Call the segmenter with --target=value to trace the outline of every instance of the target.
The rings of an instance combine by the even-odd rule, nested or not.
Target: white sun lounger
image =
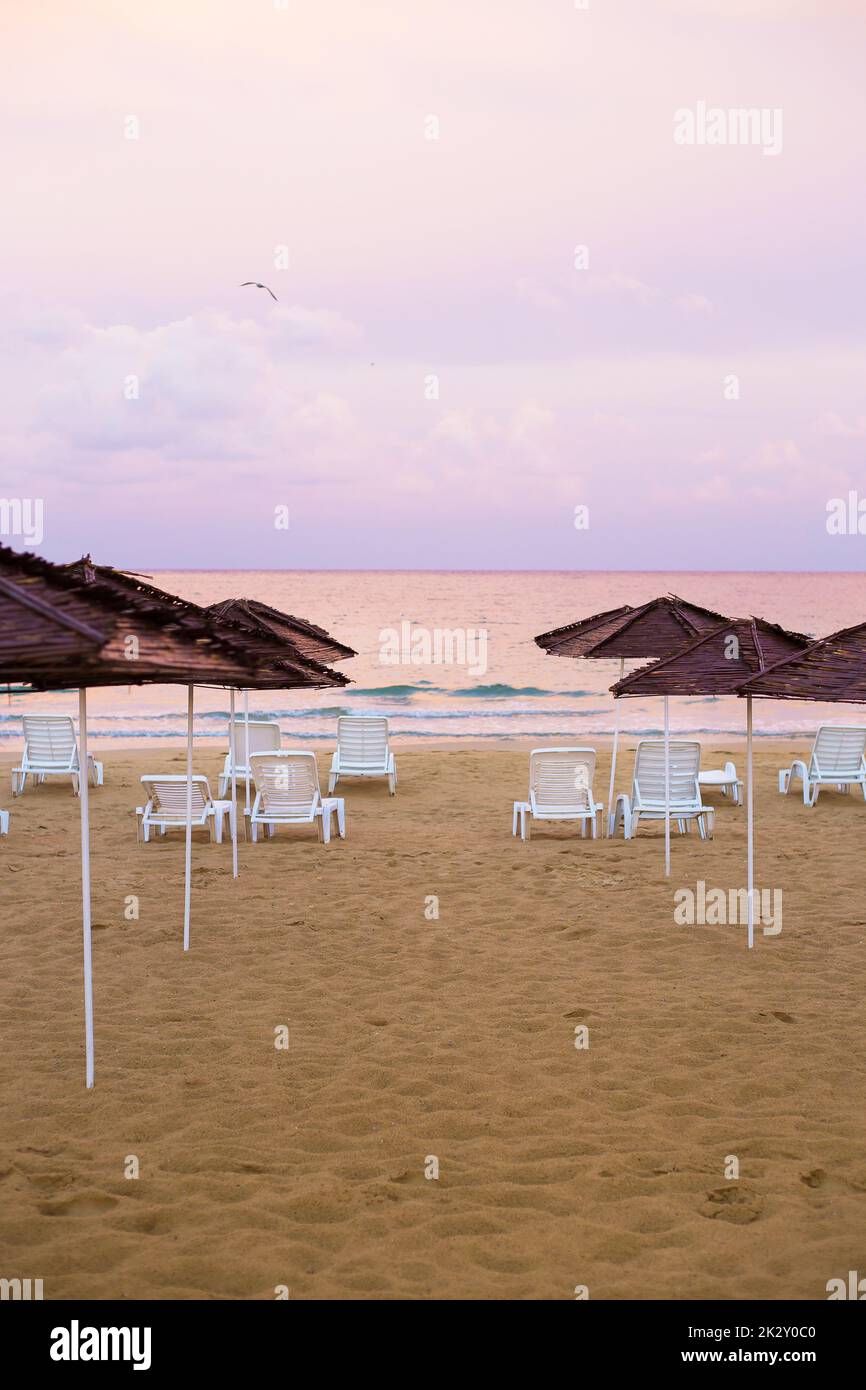
[[[866,726],[823,725],[818,728],[808,764],[803,760],[795,760],[790,768],[779,770],[779,791],[787,795],[793,782],[798,777],[802,782],[804,804],[814,806],[823,787],[835,786],[842,792],[848,792],[852,785],[860,787],[866,800]]]
[[[281,731],[277,721],[251,720],[249,722],[249,753],[270,752],[279,750],[281,741]],[[252,772],[247,766],[245,760],[246,743],[245,722],[243,718],[236,718],[234,722],[235,775],[237,783],[246,778],[248,771],[251,777]],[[223,771],[219,776],[218,791],[220,796],[224,797],[231,783],[232,767],[232,733],[230,728],[229,739],[229,751],[226,756]]]
[[[519,822],[521,840],[530,839],[532,821],[569,821],[580,822],[583,837],[590,824],[593,838],[597,838],[599,817],[602,811],[602,803],[595,801],[592,787],[596,758],[596,750],[586,747],[558,747],[532,750],[530,754],[530,781],[528,802],[514,802],[511,834],[516,835]]]
[[[9,812],[5,810],[0,810],[0,835],[4,835],[8,834],[9,828]]]
[[[624,836],[627,840],[635,835],[641,820],[665,820],[665,746],[663,740],[641,740],[637,745],[631,797],[621,793],[616,799],[614,815],[614,835],[622,823]],[[702,838],[712,837],[714,808],[702,804],[699,782],[700,758],[700,744],[696,742],[670,741],[669,746],[669,817],[683,834],[689,821],[696,821]]]
[[[172,775],[142,775],[141,780],[148,798],[145,807],[136,807],[137,829],[146,844],[149,840],[151,828],[158,828],[162,836],[170,829],[185,829],[187,822],[187,777],[182,774]],[[224,821],[227,816],[231,827],[231,802],[212,799],[207,777],[195,774],[192,779],[192,828],[207,828],[211,839],[222,843]]]
[[[743,783],[738,777],[735,763],[727,761],[723,770],[706,770],[699,773],[699,786],[704,787],[719,788],[723,795],[731,794],[734,806],[741,803]]]
[[[390,795],[396,792],[397,776],[394,754],[390,751],[388,721],[385,717],[354,716],[340,716],[337,722],[337,749],[333,755],[328,790],[332,793],[340,777],[387,777]]]
[[[78,794],[80,769],[78,748],[73,720],[68,716],[24,715],[23,720],[25,746],[21,764],[12,769],[12,792],[14,797],[23,792],[28,776],[41,784],[50,776],[71,776],[74,793]],[[93,786],[102,785],[104,780],[103,764],[88,754],[88,772]]]
[[[336,814],[340,838],[345,838],[345,806],[342,798],[321,797],[315,753],[308,751],[287,751],[252,754],[250,758],[256,791],[250,817],[252,840],[256,841],[259,826],[265,826],[270,837],[274,835],[277,825],[315,825],[320,839],[327,843],[330,839],[332,815]]]

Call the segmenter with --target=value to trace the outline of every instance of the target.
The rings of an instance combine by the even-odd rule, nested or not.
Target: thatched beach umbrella
[[[658,597],[638,607],[626,605],[601,613],[535,637],[534,641],[550,655],[587,659],[620,659],[620,680],[623,680],[625,659],[653,659],[666,656],[702,632],[726,621],[725,616],[672,595]],[[608,835],[613,832],[613,805],[619,732],[619,705],[615,702],[613,742],[608,807]]]
[[[79,746],[82,862],[82,910],[84,950],[86,1085],[93,1086],[94,1064],[89,838],[89,806],[86,691],[88,687],[152,683],[181,683],[190,686],[189,711],[191,722],[194,683],[230,686],[283,685],[289,682],[283,667],[264,667],[243,636],[232,636],[202,615],[169,605],[153,597],[124,592],[92,575],[88,580],[41,559],[0,546],[0,678],[43,690],[79,688]],[[188,748],[184,947],[188,948],[191,835],[191,752]]]
[[[640,695],[663,696],[665,704],[665,874],[670,876],[669,743],[668,696],[673,695],[716,695],[737,693],[745,680],[763,671],[770,665],[801,651],[811,639],[758,618],[731,619],[704,633],[670,656],[632,673],[611,688],[615,698]],[[747,703],[747,835],[749,847],[749,947],[753,937],[751,876],[753,827],[752,760],[752,715],[750,699]]]
[[[861,623],[809,643],[797,653],[777,661],[743,683],[736,693],[746,698],[749,711],[752,697],[786,700],[790,699],[840,703],[866,703],[866,623]],[[753,845],[750,839],[747,850],[749,885],[753,878]]]
[[[79,688],[79,740],[85,1024],[86,1086],[93,1087],[94,1067],[88,768],[86,691],[89,686],[110,686],[154,680],[188,682],[195,679],[239,683],[255,677],[252,668],[245,664],[242,647],[221,642],[203,621],[194,626],[182,616],[169,622],[164,608],[162,613],[123,601],[106,586],[94,582],[89,587],[49,562],[0,547],[0,672],[5,680],[17,680],[39,690]]]
[[[249,769],[248,692],[250,688],[314,688],[343,686],[351,682],[341,673],[331,671],[322,663],[355,653],[306,620],[293,618],[250,600],[232,600],[205,608],[155,586],[149,576],[97,564],[87,555],[63,568],[87,584],[96,579],[123,593],[167,607],[173,612],[204,620],[223,636],[242,642],[247,655],[255,658],[262,670],[272,667],[286,677],[260,678],[243,687],[246,728],[246,765]],[[232,826],[232,870],[234,879],[238,878],[237,825],[237,790],[234,752],[235,686],[230,686],[230,723]],[[190,691],[187,725],[187,758],[188,792],[191,799],[193,721],[192,695]],[[268,621],[251,621],[256,608],[268,614]],[[246,780],[245,813],[250,809],[249,771]],[[188,911],[185,915],[185,941],[188,937]]]
[[[237,598],[222,601],[208,606],[203,610],[217,620],[231,622],[251,633],[291,644],[305,659],[330,664],[356,656],[358,652],[334,638],[324,629],[308,621],[283,612],[254,599]]]
[[[209,605],[204,611],[216,620],[235,624],[252,636],[288,644],[308,660],[329,664],[356,656],[355,650],[333,638],[326,630],[308,621],[283,612],[254,599],[234,598]],[[245,811],[249,812],[250,800],[249,698],[246,689],[244,693]],[[230,747],[232,770],[235,762],[234,712],[232,708]]]

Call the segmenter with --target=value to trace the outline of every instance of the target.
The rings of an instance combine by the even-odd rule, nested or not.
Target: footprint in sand
[[[116,1206],[118,1199],[113,1197],[99,1194],[85,1194],[80,1196],[43,1205],[39,1208],[42,1215],[54,1217],[76,1217],[96,1215],[106,1212]]]
[[[800,1181],[807,1186],[814,1189],[820,1187],[826,1182],[827,1176],[826,1172],[820,1168],[816,1168],[800,1175]]]
[[[747,1224],[759,1219],[763,1206],[763,1199],[756,1193],[738,1186],[730,1186],[709,1191],[706,1195],[705,1202],[699,1209],[700,1214],[709,1219],[720,1219],[735,1224]]]

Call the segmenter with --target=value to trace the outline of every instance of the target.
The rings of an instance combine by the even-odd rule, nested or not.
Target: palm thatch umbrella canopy
[[[5,678],[16,678],[41,689],[93,685],[122,685],[161,681],[229,683],[249,671],[254,657],[241,634],[219,633],[217,625],[193,613],[175,611],[154,599],[121,594],[95,578],[87,583],[50,562],[0,545],[0,668]]]
[[[89,555],[79,560],[57,568],[83,585],[101,584],[139,604],[154,604],[163,614],[168,608],[179,618],[203,624],[229,642],[240,642],[246,654],[258,657],[263,666],[274,666],[277,671],[285,671],[285,681],[276,677],[259,688],[334,687],[350,684],[349,678],[328,668],[325,663],[355,654],[353,650],[335,641],[323,630],[295,619],[289,620],[298,625],[298,641],[276,632],[270,627],[243,622],[230,614],[217,611],[228,606],[224,604],[204,608],[157,587],[145,576],[93,563]],[[318,636],[318,641],[300,639],[303,628]]]
[[[672,595],[657,597],[636,608],[626,604],[534,637],[537,644],[550,655],[587,659],[619,659],[622,680],[626,659],[652,659],[664,657],[704,631],[716,627],[727,619],[722,615]],[[619,732],[619,706],[615,704],[613,744],[608,805],[608,835],[613,833],[613,807]]]
[[[736,693],[742,683],[774,663],[802,651],[812,639],[759,618],[752,617],[726,621],[703,633],[672,654],[635,671],[610,688],[616,697],[635,695],[707,695]]]
[[[772,665],[803,651],[812,639],[759,618],[752,617],[727,621],[699,636],[672,655],[635,672],[611,687],[616,698],[639,695],[661,695],[665,700],[666,803],[668,799],[668,766],[667,749],[669,740],[668,697],[672,695],[716,695],[737,693],[744,682]],[[752,712],[750,700],[747,705],[747,819],[749,912],[748,945],[753,946],[753,795],[752,772]],[[666,804],[665,827],[665,852],[666,874],[670,874],[670,818]]]
[[[254,599],[237,598],[210,605],[204,611],[215,619],[234,623],[247,631],[292,644],[305,658],[327,663],[345,660],[358,655],[355,650],[333,638],[326,630],[306,620],[282,612]]]
[[[36,690],[79,688],[81,840],[85,1003],[86,1085],[93,1086],[94,1064],[89,837],[89,808],[86,687],[153,682],[189,685],[189,730],[192,726],[193,685],[197,683],[234,686],[344,684],[346,678],[302,662],[300,658],[276,667],[263,663],[254,643],[207,618],[148,595],[127,593],[93,576],[86,580],[41,558],[0,546],[0,679],[24,681]],[[190,879],[192,763],[190,738],[188,742],[184,946],[188,947]]]
[[[535,643],[551,655],[597,659],[653,659],[667,654],[702,631],[715,627],[726,620],[724,615],[691,603],[674,595],[657,597],[638,607],[623,606],[550,631],[535,637]]]
[[[759,674],[753,675],[743,683],[738,692],[742,696],[854,703],[866,702],[866,623],[861,623],[811,642],[799,652],[777,661]]]

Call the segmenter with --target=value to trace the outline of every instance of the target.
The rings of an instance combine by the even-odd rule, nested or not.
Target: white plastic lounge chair
[[[713,770],[701,771],[699,775],[699,786],[720,788],[723,795],[731,794],[734,806],[741,803],[743,786],[742,779],[738,778],[735,763],[727,761],[723,770]]]
[[[532,750],[530,754],[530,782],[528,802],[515,802],[511,833],[516,834],[519,820],[521,839],[530,839],[532,821],[580,821],[583,837],[590,823],[593,838],[597,838],[599,817],[602,811],[602,802],[595,802],[592,787],[596,758],[596,750],[586,747],[559,747]]]
[[[395,760],[389,746],[388,719],[383,717],[351,716],[340,716],[337,722],[337,748],[333,756],[329,779],[328,791],[332,793],[340,777],[388,777],[390,795],[396,792],[397,777]]]
[[[798,777],[802,780],[804,804],[814,806],[823,787],[835,785],[841,792],[848,792],[852,785],[860,786],[866,800],[866,726],[822,725],[818,729],[808,764],[802,760],[795,760],[790,768],[779,771],[779,792],[786,794],[790,791],[792,782]]]
[[[250,814],[252,841],[257,841],[258,826],[265,825],[269,837],[273,836],[277,825],[315,825],[320,839],[329,843],[332,815],[336,813],[340,837],[345,838],[345,806],[342,798],[321,798],[316,759],[312,751],[288,751],[252,754],[250,758],[256,791],[255,799]]]
[[[74,793],[78,795],[80,770],[78,749],[73,720],[68,716],[24,715],[23,720],[25,747],[20,766],[12,768],[12,792],[15,797],[23,792],[28,776],[42,784],[48,776],[71,776]],[[88,772],[93,786],[102,785],[104,780],[103,764],[88,754]]]
[[[141,780],[148,798],[145,806],[136,808],[137,828],[145,844],[149,841],[151,828],[158,828],[162,836],[169,829],[185,829],[187,821],[187,777],[182,774],[172,775],[142,775]],[[211,839],[222,843],[224,821],[227,816],[231,827],[231,802],[213,799],[207,777],[194,774],[192,781],[192,828],[207,828]]]
[[[281,735],[279,724],[275,721],[249,720],[249,753],[272,752],[280,749]],[[237,783],[246,778],[248,771],[245,760],[246,739],[245,734],[245,721],[241,718],[236,718],[234,722],[235,772]],[[224,797],[231,783],[232,763],[232,740],[230,728],[229,739],[229,751],[225,759],[223,771],[219,777],[218,790],[220,797]]]
[[[622,822],[624,837],[628,839],[634,836],[642,819],[665,821],[665,746],[663,740],[641,740],[637,746],[631,797],[621,793],[616,800],[614,815],[614,835]],[[680,833],[684,833],[689,821],[696,820],[701,837],[705,839],[713,835],[714,808],[702,804],[699,782],[700,758],[700,744],[696,742],[670,741],[669,746],[669,814],[671,822],[676,823]]]
[[[0,835],[8,834],[9,828],[9,812],[5,810],[0,810]]]

